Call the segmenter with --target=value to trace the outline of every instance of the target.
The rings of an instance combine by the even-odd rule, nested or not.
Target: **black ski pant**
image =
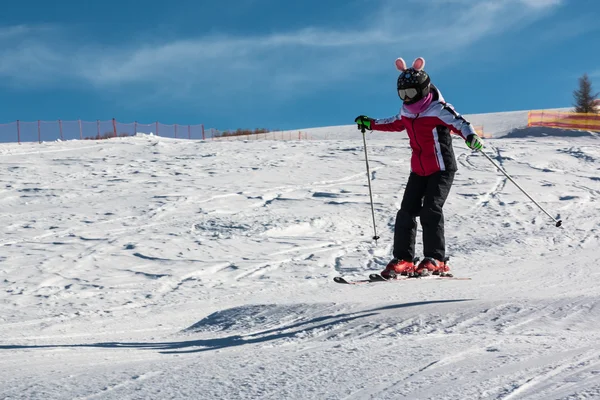
[[[420,176],[411,172],[404,194],[400,209],[397,214],[395,226],[393,257],[401,260],[412,261],[415,256],[415,248],[417,228],[416,217],[420,216],[423,235],[424,256],[444,261],[445,256],[444,219],[442,209],[451,188],[455,173],[454,171],[440,171],[428,176]]]

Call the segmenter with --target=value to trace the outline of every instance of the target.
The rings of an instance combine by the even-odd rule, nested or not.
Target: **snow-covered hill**
[[[590,136],[594,133],[579,131],[571,131],[556,129],[537,129],[527,128],[529,111],[515,111],[513,112],[475,114],[466,114],[465,117],[479,132],[483,131],[486,138],[498,138],[534,136]],[[355,138],[358,134],[356,125],[339,126],[297,130],[291,131],[285,131],[280,136],[285,138],[297,136],[299,131],[314,139],[344,139]],[[374,140],[381,138],[385,139],[389,138],[390,133],[373,132],[369,134],[370,138]],[[568,108],[560,108],[548,111],[562,111],[567,112],[573,110]],[[386,117],[389,115],[374,115],[373,118],[379,118]],[[273,133],[274,137],[278,137],[279,133]]]
[[[448,251],[456,275],[473,278],[469,281],[413,281],[350,286],[333,284],[333,276],[361,277],[383,268],[390,258],[393,223],[409,170],[409,148],[404,134],[378,133],[368,136],[379,244],[373,243],[362,139],[353,126],[312,130],[313,136],[338,134],[336,140],[198,142],[144,136],[106,141],[0,145],[0,342],[0,399],[11,399],[541,399],[600,398],[600,273],[595,261],[600,242],[600,143],[596,137],[537,137],[487,140],[487,152],[548,210],[565,222],[560,230],[482,156],[469,150],[458,140],[454,143],[460,169],[445,209]],[[496,132],[517,129],[512,114],[498,114]]]

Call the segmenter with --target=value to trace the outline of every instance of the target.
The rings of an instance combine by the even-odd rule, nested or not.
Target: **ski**
[[[367,279],[357,280],[348,280],[342,277],[335,277],[333,278],[334,282],[341,284],[355,285],[364,284],[370,283],[371,281]]]
[[[471,278],[464,277],[446,276],[435,275],[417,276],[399,276],[395,278],[391,279],[387,279],[383,277],[379,274],[370,274],[369,277],[370,282],[388,282],[399,281],[430,280],[471,280]]]
[[[433,275],[416,277],[402,276],[397,277],[393,279],[388,279],[384,278],[379,274],[370,274],[369,279],[365,279],[349,280],[345,278],[341,277],[333,277],[334,282],[341,284],[354,285],[358,285],[371,283],[384,282],[406,281],[429,280],[471,280],[471,278],[465,277],[445,276]]]

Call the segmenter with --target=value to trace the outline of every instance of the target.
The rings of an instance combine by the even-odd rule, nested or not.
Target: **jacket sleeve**
[[[472,126],[469,121],[468,121],[453,109],[452,105],[445,103],[442,107],[438,116],[442,123],[450,129],[453,133],[457,134],[466,140],[468,136],[472,134],[477,136],[477,134]]]
[[[373,130],[382,131],[398,131],[396,132],[404,131],[405,127],[399,115],[389,118],[381,119],[377,119],[373,121],[372,128]]]

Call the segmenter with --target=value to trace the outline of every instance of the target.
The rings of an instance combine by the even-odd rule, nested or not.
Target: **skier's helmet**
[[[405,61],[401,58],[396,59],[396,67],[401,73],[397,81],[398,95],[405,104],[412,104],[420,100],[428,95],[430,91],[430,78],[426,72],[424,71],[425,61],[421,56],[413,62],[412,67],[408,68],[407,69]]]

